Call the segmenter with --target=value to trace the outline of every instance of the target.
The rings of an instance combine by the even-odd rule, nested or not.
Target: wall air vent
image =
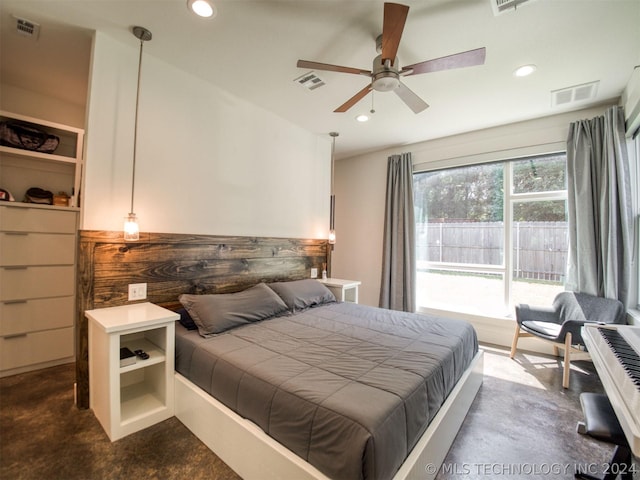
[[[14,16],[13,17],[16,22],[16,32],[21,35],[37,40],[39,36],[40,29],[40,25],[36,23],[26,19]]]
[[[314,90],[326,84],[325,82],[312,71],[305,74],[295,79],[294,81],[303,87],[309,90]]]
[[[552,107],[559,107],[595,99],[599,82],[598,80],[593,82],[574,86],[557,90],[551,91],[551,103]]]
[[[524,3],[528,3],[533,0],[490,0],[495,17],[496,16],[509,11],[515,11],[518,7]]]

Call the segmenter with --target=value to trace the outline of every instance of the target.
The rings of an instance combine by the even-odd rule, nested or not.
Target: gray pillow
[[[267,285],[278,294],[286,304],[291,311],[301,310],[322,304],[336,302],[335,296],[325,285],[314,279],[305,279],[303,280],[271,283]]]
[[[216,294],[200,295],[184,294],[180,296],[179,300],[197,325],[200,335],[205,336],[220,333],[232,328],[272,317],[287,311],[287,306],[277,294],[262,283],[240,292],[229,294]]]

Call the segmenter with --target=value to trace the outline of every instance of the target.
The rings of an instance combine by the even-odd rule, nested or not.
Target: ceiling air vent
[[[530,2],[532,0],[490,0],[494,14],[496,16],[511,10],[516,10],[521,4]]]
[[[325,82],[313,72],[309,72],[295,79],[294,81],[305,88],[309,90],[313,90],[322,86],[325,85]]]
[[[595,99],[599,82],[598,81],[574,86],[557,90],[551,91],[551,101],[552,107],[566,106],[566,105]]]
[[[40,25],[36,23],[26,19],[14,16],[13,17],[16,22],[16,30],[18,34],[29,37],[35,40],[37,40],[39,36],[40,29]]]

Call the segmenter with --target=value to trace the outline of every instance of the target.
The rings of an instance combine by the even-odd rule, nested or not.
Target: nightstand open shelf
[[[124,367],[120,367],[120,372],[121,374],[143,368],[165,361],[165,350],[160,346],[146,339],[146,338],[137,336],[131,339],[124,335],[121,339],[121,347],[127,347],[133,352],[140,349],[148,354],[149,358],[144,360],[136,357],[136,363]]]
[[[109,437],[113,441],[164,420],[173,416],[174,404],[173,376],[174,372],[174,322],[180,317],[173,312],[150,303],[142,303],[85,311],[90,321],[89,328],[90,405]],[[134,352],[141,349],[150,356],[146,360],[136,357],[135,363],[120,367],[120,350],[124,346]]]
[[[154,368],[140,368],[121,376],[120,399],[120,420],[122,425],[128,425],[154,415],[160,414],[166,409],[165,386],[163,379],[163,369],[162,364],[157,363]],[[143,373],[142,381],[138,376],[132,376],[133,373]],[[127,384],[127,380],[133,380],[132,384]],[[154,378],[147,378],[149,376]]]

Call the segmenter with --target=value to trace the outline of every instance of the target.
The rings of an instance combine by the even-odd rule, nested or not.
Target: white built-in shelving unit
[[[174,344],[175,321],[180,317],[176,313],[151,303],[146,302],[85,311],[89,324],[89,358],[90,406],[109,437],[113,441],[174,416]],[[133,351],[142,350],[150,356],[146,359],[136,358],[136,363],[120,367],[120,350],[123,346]]]
[[[0,187],[12,193],[16,201],[0,201],[0,377],[74,361],[75,353],[75,292],[76,248],[79,208],[78,197],[80,190],[83,161],[82,153],[84,130],[0,110],[0,121],[35,127],[45,132],[59,137],[60,142],[55,152],[51,154],[0,145]],[[22,202],[29,187],[40,187],[56,194],[62,191],[74,195],[69,206],[56,206]]]

